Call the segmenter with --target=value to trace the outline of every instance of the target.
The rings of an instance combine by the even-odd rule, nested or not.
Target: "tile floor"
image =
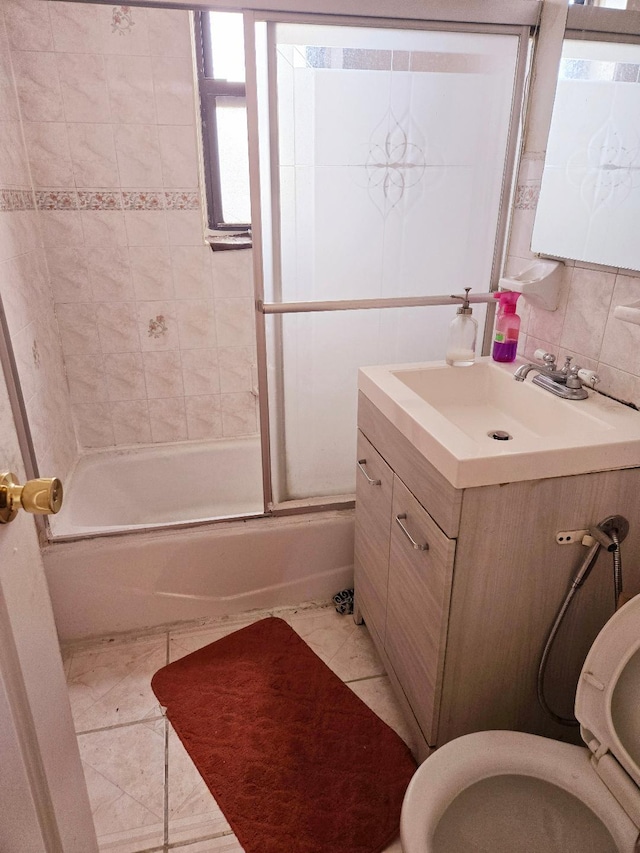
[[[157,703],[149,681],[158,668],[266,615],[276,615],[286,620],[344,682],[410,745],[410,736],[393,696],[382,665],[364,626],[357,627],[350,616],[338,615],[332,606],[301,605],[297,608],[279,609],[207,621],[141,636],[101,640],[67,647],[63,652],[71,704],[101,852],[116,853],[168,853],[242,853],[242,848]],[[385,853],[402,853],[399,839]]]

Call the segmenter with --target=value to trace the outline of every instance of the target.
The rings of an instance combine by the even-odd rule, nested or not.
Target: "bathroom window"
[[[210,243],[213,248],[243,248],[251,245],[250,230],[250,204],[243,21],[243,14],[204,11],[195,14],[195,18],[204,169]]]

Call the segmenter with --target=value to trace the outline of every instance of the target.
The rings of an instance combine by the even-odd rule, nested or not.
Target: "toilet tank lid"
[[[612,616],[599,633],[591,648],[583,666],[576,694],[575,714],[580,723],[587,746],[599,757],[609,750],[639,787],[640,785],[640,594],[629,601]]]

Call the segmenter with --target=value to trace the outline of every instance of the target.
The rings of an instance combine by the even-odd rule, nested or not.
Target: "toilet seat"
[[[606,828],[618,852],[635,853],[640,827],[640,622],[640,595],[615,613],[596,638],[583,667],[576,697],[576,713],[588,749],[529,734],[507,731],[480,732],[463,736],[446,744],[429,757],[416,772],[407,790],[401,818],[401,835],[404,853],[442,853],[449,849],[433,839],[442,838],[441,829],[460,803],[474,803],[470,791],[483,789],[482,819],[494,807],[499,810],[498,794],[491,796],[492,779],[496,792],[504,789],[505,782],[516,777],[528,786],[528,804],[540,799],[540,810],[548,809],[553,802],[553,789],[570,803],[577,801],[576,808],[561,809],[555,817],[570,833],[592,819]],[[455,821],[468,821],[471,834],[474,820],[468,809],[459,810]],[[476,849],[484,851],[481,840]],[[581,811],[580,802],[590,811]]]

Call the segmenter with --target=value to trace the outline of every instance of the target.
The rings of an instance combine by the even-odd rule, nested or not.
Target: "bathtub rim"
[[[41,548],[67,543],[107,537],[137,535],[166,531],[198,528],[207,525],[235,524],[246,521],[353,509],[355,505],[355,493],[333,495],[289,500],[265,505],[262,512],[242,513],[216,517],[181,520],[181,521],[123,526],[111,526],[57,534],[53,532],[49,516],[36,516],[36,521],[41,523],[40,538]],[[81,460],[103,456],[122,456],[139,451],[146,451],[167,449],[176,450],[175,442],[159,442],[140,445],[121,445],[112,447],[92,449],[77,456],[67,476],[69,484]],[[186,440],[180,443],[180,448],[184,447],[195,448],[204,444],[230,442],[259,441],[259,434],[230,438]]]

